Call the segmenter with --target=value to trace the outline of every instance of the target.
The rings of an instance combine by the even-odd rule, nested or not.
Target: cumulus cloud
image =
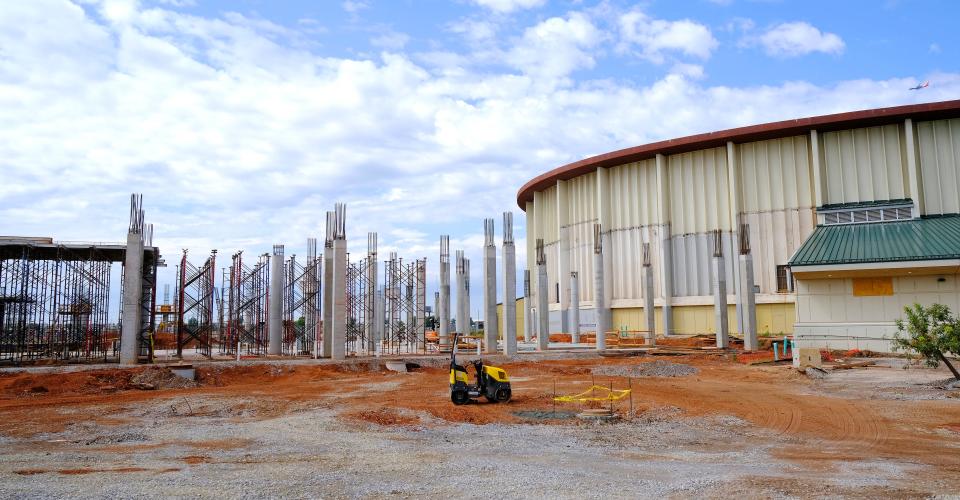
[[[470,0],[475,4],[486,8],[498,13],[509,13],[517,10],[528,9],[543,6],[547,0]]]
[[[816,52],[832,54],[841,54],[845,48],[845,44],[841,37],[833,33],[822,32],[817,28],[805,22],[791,22],[775,25],[759,36],[756,40],[764,49],[767,54],[775,56],[788,57],[798,56]]]
[[[601,40],[600,32],[587,16],[581,13],[573,12],[565,18],[555,17],[546,20],[526,30],[521,39],[506,55],[506,60],[510,65],[527,73],[536,73],[552,78],[565,76],[578,69],[592,67],[595,61],[592,50]]]
[[[365,252],[364,232],[380,231],[383,251],[396,250],[407,259],[429,256],[430,277],[435,277],[438,234],[450,233],[455,246],[478,258],[482,240],[481,219],[516,209],[516,189],[533,176],[586,155],[694,133],[800,116],[955,97],[960,93],[959,74],[926,75],[938,83],[922,94],[904,92],[914,79],[858,80],[823,86],[802,82],[746,87],[711,86],[699,65],[677,62],[646,83],[563,77],[593,64],[605,45],[601,29],[584,13],[550,18],[527,28],[503,50],[514,66],[470,66],[474,55],[447,49],[445,57],[419,59],[401,51],[350,57],[311,51],[299,30],[238,14],[205,17],[138,5],[117,23],[63,0],[12,2],[0,10],[0,168],[0,216],[5,234],[48,235],[64,240],[116,241],[125,235],[128,193],[143,192],[149,221],[156,223],[156,241],[169,259],[183,247],[198,255],[217,247],[223,256],[242,249],[255,256],[278,242],[302,256],[307,236],[323,236],[324,213],[337,201],[347,202],[350,249],[357,255]],[[523,217],[517,216],[518,255],[523,263]],[[456,70],[434,64],[459,63]],[[169,268],[160,282],[172,282]]]
[[[707,60],[718,45],[709,28],[702,24],[688,19],[673,21],[652,18],[640,10],[633,10],[620,16],[619,21],[620,42],[619,50],[632,52],[655,63],[663,62],[665,52],[679,53]]]

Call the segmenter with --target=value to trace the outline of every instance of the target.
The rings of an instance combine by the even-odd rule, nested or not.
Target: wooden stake
[[[632,419],[634,412],[633,402],[632,385],[632,378],[628,378],[628,386],[630,402],[630,415]]]

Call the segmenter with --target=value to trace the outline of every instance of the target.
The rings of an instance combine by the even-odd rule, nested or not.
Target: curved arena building
[[[940,302],[960,311],[960,166],[960,100],[851,112],[744,127],[658,142],[603,154],[562,166],[530,180],[518,191],[517,202],[527,215],[527,266],[532,275],[528,315],[534,316],[540,292],[547,295],[551,331],[571,332],[574,319],[583,331],[603,328],[688,334],[714,333],[725,320],[729,331],[765,334],[795,334],[800,344],[886,351],[905,304]],[[546,288],[537,284],[538,257],[546,269]],[[718,294],[716,281],[725,279],[726,294]],[[726,320],[716,304],[726,301]],[[570,304],[580,303],[575,315]]]

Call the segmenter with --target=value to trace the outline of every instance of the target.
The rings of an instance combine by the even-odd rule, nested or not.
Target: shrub
[[[955,378],[960,379],[960,374],[944,354],[960,355],[960,318],[952,315],[948,307],[942,304],[934,304],[927,308],[917,303],[904,308],[906,319],[896,319],[896,325],[898,330],[893,339],[893,350],[912,351],[923,357],[927,366],[938,367],[941,361],[948,366]]]

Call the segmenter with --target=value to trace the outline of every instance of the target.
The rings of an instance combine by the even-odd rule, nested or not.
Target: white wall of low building
[[[937,302],[946,305],[954,312],[960,312],[960,274],[942,275],[892,277],[893,294],[882,296],[853,296],[853,278],[798,279],[796,285],[797,321],[793,329],[799,346],[835,349],[857,349],[884,352],[891,352],[891,340],[896,331],[895,320],[905,318],[904,308],[918,302],[926,307]]]

